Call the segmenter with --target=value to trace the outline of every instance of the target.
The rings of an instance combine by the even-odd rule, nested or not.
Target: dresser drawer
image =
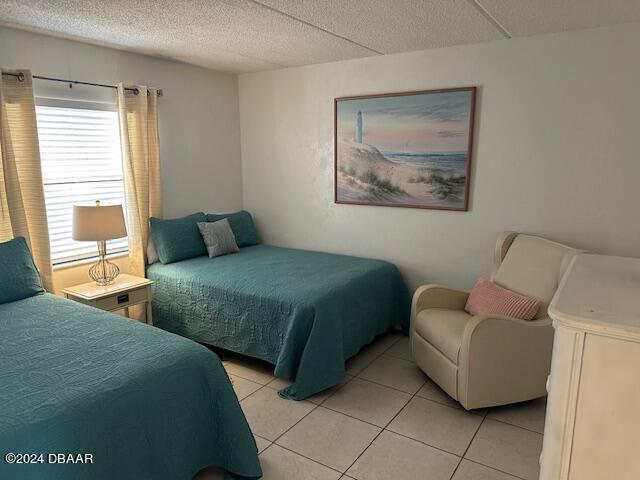
[[[139,289],[133,290],[119,294],[115,294],[112,296],[97,300],[94,305],[97,308],[104,310],[111,311],[115,310],[146,301],[149,297],[148,287],[144,287]]]

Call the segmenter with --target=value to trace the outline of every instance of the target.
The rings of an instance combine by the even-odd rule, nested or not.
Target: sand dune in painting
[[[464,167],[466,160],[466,154],[433,155],[383,154],[376,147],[363,143],[343,140],[338,142],[338,159],[337,183],[338,201],[355,201],[392,204],[419,205],[425,204],[450,208],[464,208],[463,194],[466,178]]]

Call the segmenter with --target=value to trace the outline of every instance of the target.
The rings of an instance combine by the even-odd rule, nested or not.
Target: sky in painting
[[[471,92],[467,91],[450,92],[339,101],[337,113],[338,127],[338,140],[351,140],[355,139],[356,117],[358,111],[362,111],[363,127],[363,142],[374,146],[383,152],[396,153],[420,153],[459,152],[467,150],[471,100]]]

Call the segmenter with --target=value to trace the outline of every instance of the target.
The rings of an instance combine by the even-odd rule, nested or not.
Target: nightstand
[[[146,308],[146,323],[152,324],[152,318],[151,299],[152,297],[151,288],[153,281],[147,279],[126,274],[120,274],[111,285],[103,286],[99,286],[95,282],[91,282],[66,288],[61,291],[64,293],[65,298],[72,300],[104,310],[109,311],[124,309],[125,314],[129,319],[129,307],[139,304],[145,304]]]

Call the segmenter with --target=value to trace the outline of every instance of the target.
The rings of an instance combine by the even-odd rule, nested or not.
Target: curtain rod
[[[66,83],[70,84],[70,88],[74,84],[94,86],[117,89],[116,85],[103,84],[73,80],[68,80],[51,77],[42,76],[36,75],[32,75],[32,78],[42,80],[54,81],[59,82]],[[17,77],[19,81],[24,81],[24,73],[2,72],[2,75],[6,75],[10,76]],[[139,89],[134,87],[125,87],[125,90],[132,91],[136,96],[139,92]],[[163,96],[163,89],[157,89],[158,96]]]

